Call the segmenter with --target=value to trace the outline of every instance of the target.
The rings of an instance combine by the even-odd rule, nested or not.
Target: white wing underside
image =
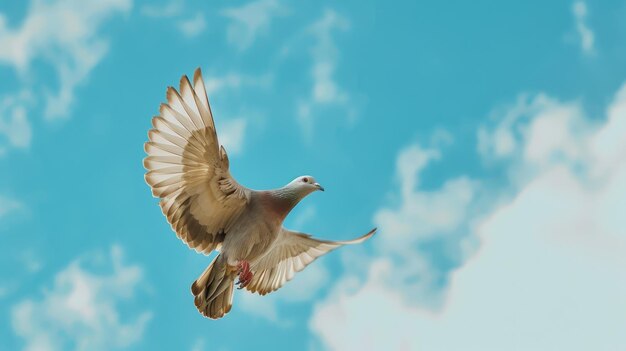
[[[317,258],[343,245],[360,243],[368,239],[375,233],[376,229],[356,239],[347,241],[331,241],[314,239],[310,235],[293,231],[283,228],[273,245],[266,255],[252,264],[251,269],[254,275],[251,281],[246,287],[249,291],[258,293],[262,295],[272,292],[282,287],[285,283],[293,278],[296,273],[302,270]]]
[[[179,238],[196,251],[208,254],[215,249],[219,249],[231,224],[245,208],[250,196],[250,190],[238,184],[230,174],[228,157],[224,148],[219,146],[213,118],[200,69],[195,71],[193,87],[186,75],[181,78],[179,92],[170,86],[167,90],[167,103],[161,104],[159,116],[154,117],[152,121],[153,127],[149,132],[149,140],[145,145],[145,150],[148,155],[144,160],[144,166],[147,170],[145,180],[151,186],[153,195],[161,199],[159,203],[163,213]]]

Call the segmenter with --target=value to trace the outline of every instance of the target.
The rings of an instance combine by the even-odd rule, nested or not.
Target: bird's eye
[[[308,178],[306,177],[302,179],[303,182],[308,183]]]

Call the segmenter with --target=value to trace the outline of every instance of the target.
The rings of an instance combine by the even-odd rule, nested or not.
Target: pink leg
[[[237,266],[238,270],[239,278],[238,282],[235,284],[239,284],[238,289],[242,289],[243,288],[249,284],[253,277],[253,273],[250,271],[250,267],[248,262],[244,260],[240,261]]]

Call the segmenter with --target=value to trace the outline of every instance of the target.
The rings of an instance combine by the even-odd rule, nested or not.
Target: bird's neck
[[[267,198],[269,207],[282,221],[289,213],[301,200],[306,194],[303,194],[296,189],[288,187],[281,188],[268,192],[268,196]]]

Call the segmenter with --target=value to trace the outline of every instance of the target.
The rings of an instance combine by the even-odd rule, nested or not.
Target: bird
[[[159,199],[159,205],[171,228],[186,245],[197,252],[208,255],[215,251],[219,253],[191,286],[195,306],[202,315],[211,319],[220,319],[233,308],[234,287],[263,295],[276,291],[317,258],[343,245],[362,243],[374,235],[376,228],[356,239],[344,241],[321,240],[304,233],[283,228],[283,222],[292,209],[304,198],[313,192],[326,190],[310,175],[297,177],[283,187],[271,190],[253,190],[239,184],[230,173],[228,156],[224,147],[219,144],[215,124],[201,70],[197,67],[193,76],[193,85],[186,75],[182,76],[178,90],[170,86],[166,91],[166,102],[160,104],[159,115],[152,118],[152,125],[143,148],[147,155],[143,160],[146,182],[150,187],[153,196]]]

